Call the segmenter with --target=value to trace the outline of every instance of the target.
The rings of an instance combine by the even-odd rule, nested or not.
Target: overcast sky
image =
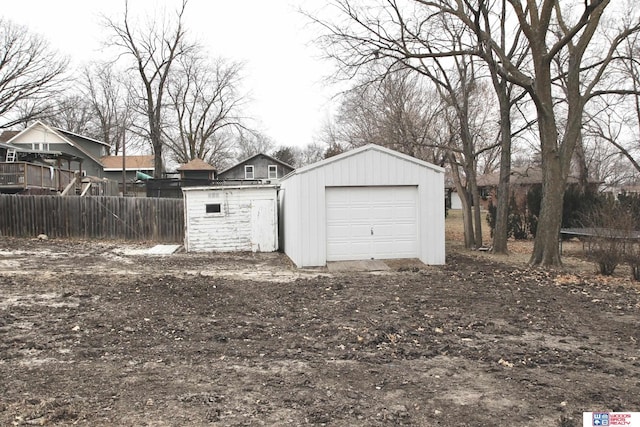
[[[188,31],[202,43],[213,57],[219,56],[244,62],[245,85],[252,98],[247,113],[261,121],[263,131],[279,145],[303,146],[310,143],[331,110],[331,98],[337,90],[324,83],[324,77],[332,71],[332,65],[320,59],[321,54],[312,43],[315,35],[306,18],[296,11],[301,5],[312,4],[313,0],[190,0],[185,20]],[[0,12],[3,17],[23,25],[47,38],[53,47],[70,56],[77,66],[84,61],[106,59],[102,44],[106,37],[104,28],[100,24],[102,14],[116,18],[122,16],[124,0],[21,0],[4,2]],[[181,0],[130,0],[131,15],[142,17],[149,16],[165,7],[168,12],[173,12]]]

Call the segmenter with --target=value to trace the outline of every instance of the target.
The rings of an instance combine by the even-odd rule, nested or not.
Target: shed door
[[[417,186],[382,186],[378,187],[326,187],[327,225],[327,261],[374,259],[411,258],[418,257]]]
[[[255,199],[251,201],[251,248],[253,252],[271,252],[277,250],[277,228],[276,201],[272,199],[262,200]]]

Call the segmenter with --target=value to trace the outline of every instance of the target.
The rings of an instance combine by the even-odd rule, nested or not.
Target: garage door
[[[417,186],[391,186],[387,187],[326,187],[327,231],[327,261],[373,259],[408,258],[418,257],[417,230]]]

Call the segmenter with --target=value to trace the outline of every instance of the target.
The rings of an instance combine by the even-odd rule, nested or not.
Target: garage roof
[[[323,160],[295,170],[283,177],[281,181],[287,179],[292,176],[306,173],[317,168],[323,167],[327,165],[367,151],[376,151],[397,157],[403,160],[411,162],[431,169],[435,171],[444,173],[445,169],[433,164],[387,148],[376,144],[367,144],[367,145],[357,148]]]

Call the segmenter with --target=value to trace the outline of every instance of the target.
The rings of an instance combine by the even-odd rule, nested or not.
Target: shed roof
[[[292,176],[303,174],[318,168],[323,167],[329,164],[343,160],[350,157],[355,156],[368,151],[376,151],[390,155],[398,158],[433,170],[437,172],[444,173],[445,169],[439,166],[433,164],[382,146],[375,144],[368,144],[363,146],[340,154],[323,160],[295,170],[281,179],[285,180]]]
[[[255,185],[220,185],[202,186],[186,187],[182,187],[182,192],[212,191],[216,190],[247,189],[277,189],[281,187],[276,184],[257,184]]]
[[[216,168],[203,160],[198,158],[195,158],[176,169],[179,171],[201,171],[216,170]]]

